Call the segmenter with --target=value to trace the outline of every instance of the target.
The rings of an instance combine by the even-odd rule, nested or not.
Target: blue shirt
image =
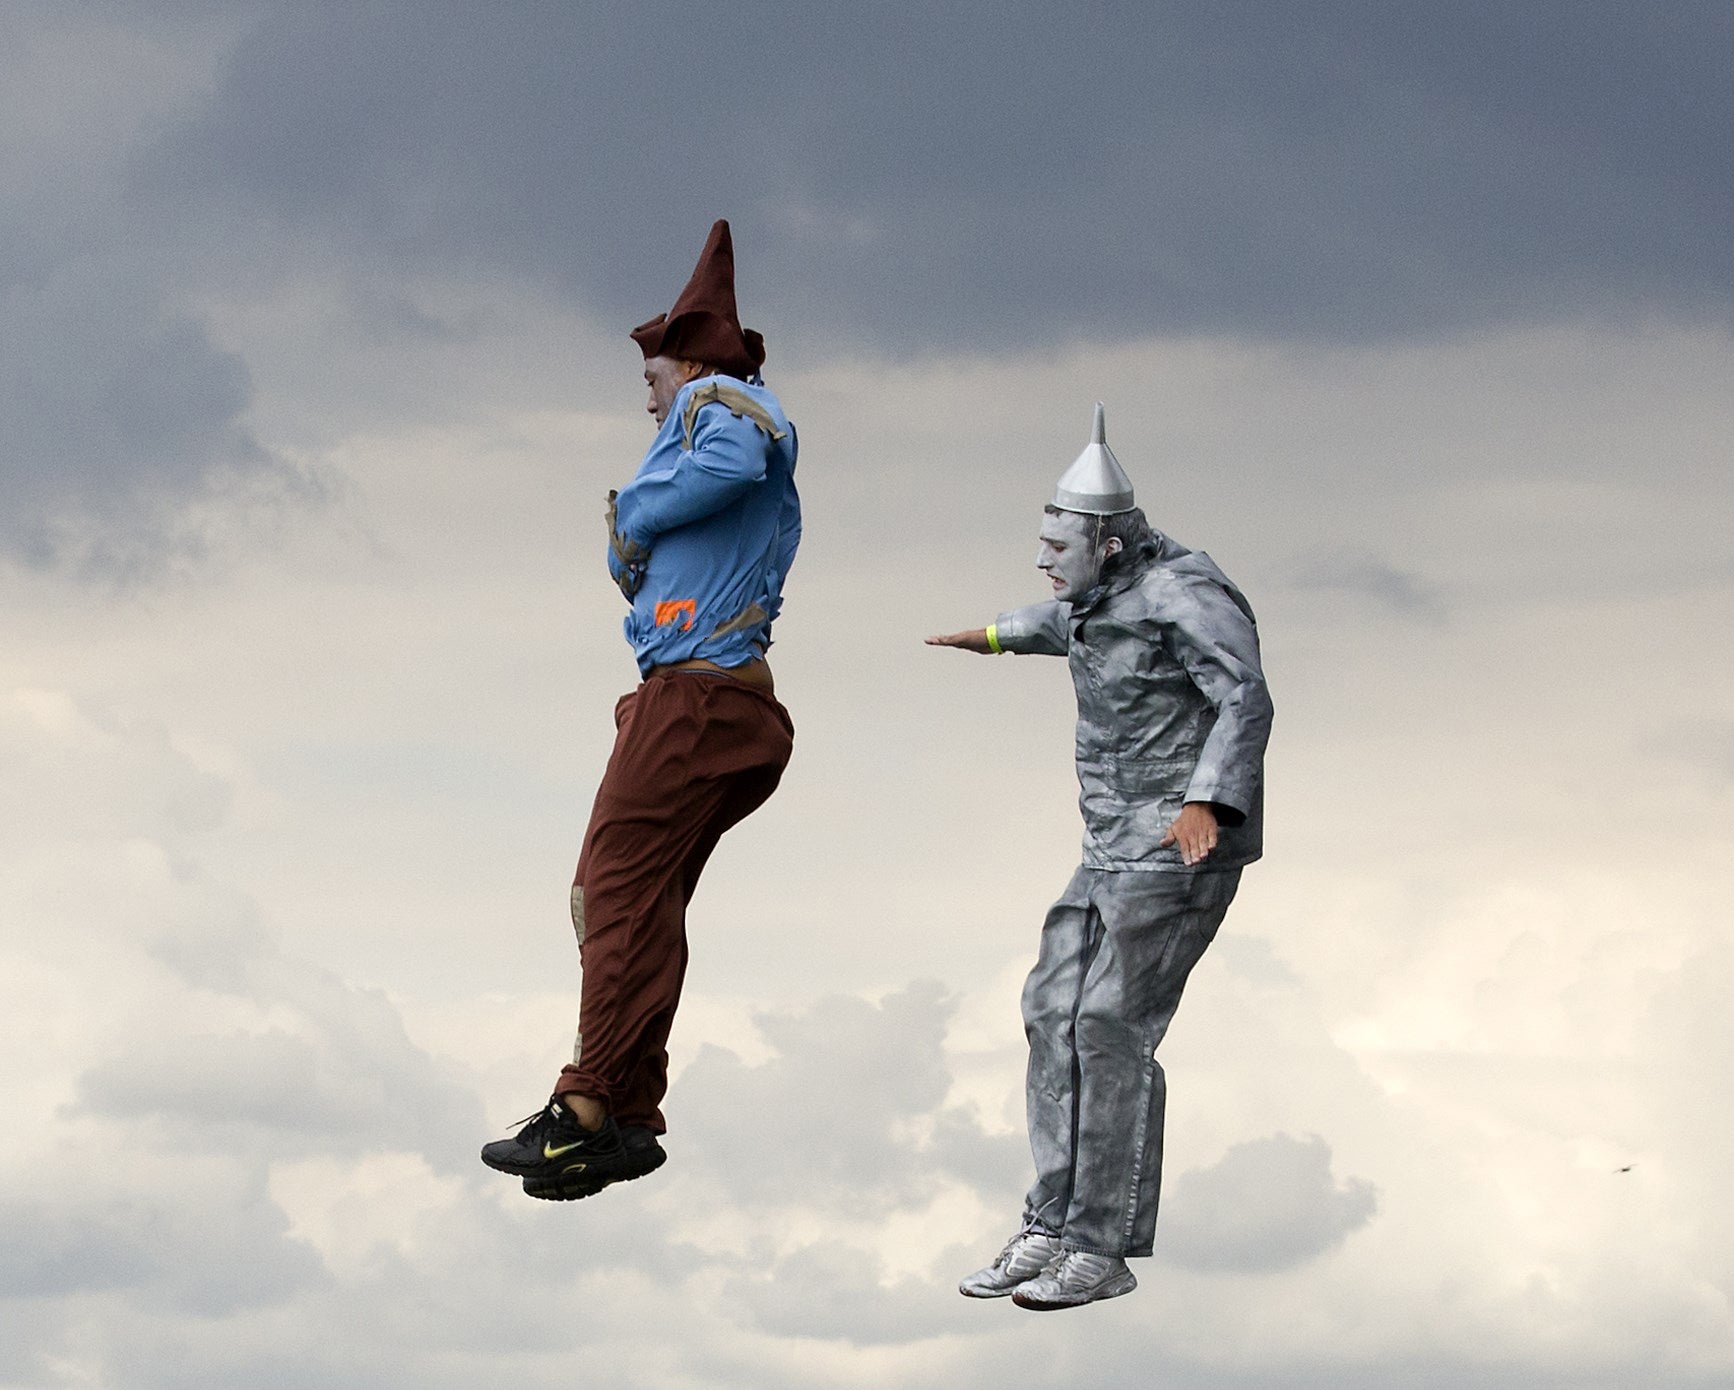
[[[760,657],[770,644],[770,629],[782,606],[782,589],[801,537],[801,511],[793,477],[797,451],[795,431],[774,395],[766,387],[725,376],[708,376],[683,385],[633,480],[617,494],[617,534],[650,552],[624,628],[642,674],[654,667],[700,657],[730,668]],[[611,574],[620,579],[622,565],[611,548],[608,559]]]

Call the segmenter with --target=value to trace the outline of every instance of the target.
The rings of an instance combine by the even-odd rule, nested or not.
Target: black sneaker
[[[644,1125],[617,1127],[625,1153],[624,1162],[607,1175],[594,1168],[579,1171],[545,1172],[525,1176],[523,1186],[526,1195],[543,1200],[578,1200],[594,1194],[614,1182],[634,1180],[656,1170],[666,1161],[667,1155],[654,1132]]]
[[[565,1179],[570,1184],[585,1186],[588,1190],[574,1195],[585,1196],[624,1176],[632,1166],[619,1131],[612,1119],[605,1119],[598,1131],[586,1131],[556,1097],[541,1113],[530,1118],[514,1137],[489,1143],[480,1150],[483,1163],[501,1172],[541,1180]]]

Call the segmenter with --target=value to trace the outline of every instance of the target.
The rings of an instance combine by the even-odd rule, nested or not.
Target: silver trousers
[[[1060,1237],[1065,1249],[1130,1258],[1151,1254],[1158,1206],[1166,1087],[1156,1051],[1178,1006],[1188,975],[1216,934],[1238,886],[1240,869],[1181,872],[1111,871],[1080,867],[1044,922],[1037,961],[1022,993],[1022,1011],[1030,1049],[1026,1092],[1029,1135],[1037,1175],[1026,1202],[1025,1221]]]

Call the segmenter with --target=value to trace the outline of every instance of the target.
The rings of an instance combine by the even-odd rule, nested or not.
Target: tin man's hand
[[[1204,802],[1189,802],[1184,805],[1160,842],[1161,847],[1177,843],[1184,864],[1190,866],[1202,862],[1216,846],[1218,837],[1218,821],[1209,804]]]
[[[930,636],[924,640],[927,645],[957,648],[983,654],[992,654],[992,649],[988,642],[986,629],[982,628],[944,635]]]

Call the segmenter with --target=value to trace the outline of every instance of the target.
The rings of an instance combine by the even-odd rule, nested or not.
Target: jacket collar
[[[1107,580],[1097,584],[1071,603],[1072,616],[1076,618],[1093,609],[1109,598],[1135,586],[1153,566],[1189,553],[1186,548],[1152,527],[1149,539],[1141,542]]]

